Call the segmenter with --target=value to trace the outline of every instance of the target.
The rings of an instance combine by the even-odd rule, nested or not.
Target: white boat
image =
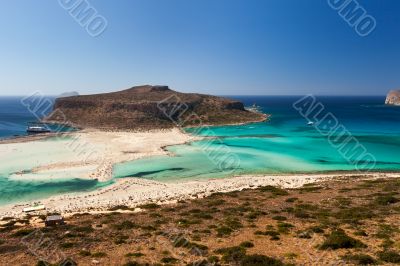
[[[28,134],[32,134],[47,133],[51,132],[51,131],[45,124],[39,123],[32,123],[28,125],[27,130],[26,130]]]
[[[314,125],[314,122],[310,121],[306,124],[310,126]]]
[[[38,206],[28,207],[24,208],[23,211],[24,212],[26,213],[31,212],[37,211],[44,210],[46,209],[44,205],[36,205]]]
[[[249,107],[244,108],[248,111],[252,112],[261,113],[261,107],[256,105],[255,103],[250,107]]]

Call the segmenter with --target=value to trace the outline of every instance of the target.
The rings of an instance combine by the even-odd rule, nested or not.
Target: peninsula
[[[135,130],[162,129],[171,128],[177,125],[184,127],[189,126],[236,124],[263,121],[268,117],[264,114],[247,111],[241,102],[225,98],[214,96],[192,93],[182,93],[172,90],[167,86],[159,86],[143,85],[116,92],[100,94],[65,97],[56,99],[53,113],[45,119],[46,122],[65,123],[85,128],[128,130]]]

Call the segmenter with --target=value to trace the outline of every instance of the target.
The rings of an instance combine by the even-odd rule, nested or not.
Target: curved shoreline
[[[278,174],[254,174],[234,175],[222,178],[209,178],[179,181],[180,180],[171,180],[171,182],[161,182],[138,178],[127,178],[115,179],[115,183],[89,192],[66,193],[37,200],[16,203],[0,206],[0,217],[11,216],[23,216],[21,210],[25,207],[31,206],[35,201],[45,204],[50,212],[59,212],[63,214],[73,213],[106,211],[110,208],[121,204],[133,207],[148,202],[167,203],[194,197],[203,197],[215,192],[226,192],[268,185],[290,188],[300,187],[306,184],[340,178],[383,178],[400,177],[400,171],[385,171],[381,170],[365,173],[349,170],[334,170],[330,171],[302,172],[289,172]],[[187,133],[182,129],[176,128],[172,130],[156,130],[152,132],[138,132],[104,131],[89,129],[80,131],[55,134],[47,134],[21,137],[16,139],[0,140],[0,144],[28,143],[59,136],[71,136],[82,135],[86,137],[92,134],[92,140],[96,140],[98,144],[106,143],[116,149],[110,158],[112,158],[111,167],[115,164],[160,155],[175,156],[168,151],[168,147],[178,145],[186,144],[205,138]],[[156,150],[143,152],[139,155],[135,154],[127,145],[132,142],[140,142],[145,146],[152,144]],[[125,140],[117,145],[114,141],[115,138]],[[38,167],[34,170],[41,172],[42,168]],[[263,121],[256,121],[244,124],[258,123]],[[168,141],[163,145],[156,145],[164,141]],[[95,175],[88,179],[98,179]],[[119,152],[121,157],[114,158]],[[266,115],[267,120],[271,115]],[[166,137],[168,132],[172,134]],[[76,165],[71,163],[70,167]]]
[[[221,124],[206,124],[199,126],[188,126],[183,128],[188,129],[197,128],[208,127],[214,127],[231,126],[248,125],[256,123],[259,123],[268,121],[272,115],[270,114],[268,114],[262,113],[263,117],[259,119],[251,121],[237,123]]]
[[[90,213],[107,212],[113,207],[122,205],[133,208],[146,203],[169,204],[181,200],[205,197],[217,192],[229,192],[237,190],[250,189],[268,185],[277,186],[284,188],[296,188],[301,187],[307,184],[323,182],[333,180],[351,181],[357,179],[400,178],[400,173],[364,173],[350,172],[338,174],[312,174],[282,175],[264,175],[256,176],[252,175],[236,176],[227,178],[198,180],[187,180],[183,182],[161,182],[137,178],[125,178],[116,180],[115,184],[89,192],[70,193],[50,197],[45,199],[22,203],[12,204],[0,206],[0,218],[7,217],[22,217],[26,214],[22,213],[23,208],[31,206],[35,202],[46,206],[46,210],[36,214],[45,214],[48,212],[56,212],[65,215],[71,215],[77,213]]]

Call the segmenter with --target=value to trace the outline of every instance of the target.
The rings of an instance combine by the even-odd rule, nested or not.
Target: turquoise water
[[[0,154],[0,205],[44,198],[53,195],[71,192],[87,191],[96,189],[99,187],[105,186],[109,183],[101,183],[95,180],[84,180],[76,178],[73,176],[63,179],[43,181],[19,181],[10,179],[11,174],[22,166],[28,169],[32,168],[34,161],[30,159],[45,156],[50,161],[58,156],[62,155],[63,151],[55,148],[48,151],[42,149],[38,151],[33,150],[27,151],[23,154]],[[0,139],[26,135],[26,127],[28,122],[36,121],[44,115],[45,115],[51,110],[45,109],[42,104],[34,113],[30,112],[27,107],[22,104],[22,97],[0,97]],[[61,129],[55,125],[48,125],[52,130]],[[75,129],[64,127],[60,131],[70,131]],[[54,97],[46,97],[46,100],[54,101]],[[50,138],[49,141],[54,141]]]
[[[165,181],[188,179],[225,177],[238,174],[289,173],[302,173],[350,170],[396,171],[400,169],[400,108],[382,105],[385,97],[316,97],[325,107],[324,112],[331,112],[348,131],[366,150],[361,154],[369,154],[373,156],[373,160],[364,160],[366,157],[355,160],[358,155],[350,156],[337,148],[341,144],[346,144],[345,140],[339,139],[332,147],[327,137],[321,134],[315,126],[306,125],[308,121],[293,108],[292,104],[302,97],[237,97],[248,105],[255,103],[262,107],[263,112],[273,115],[268,122],[237,126],[225,126],[200,129],[187,129],[188,133],[208,137],[214,137],[184,145],[171,146],[167,149],[175,156],[162,156],[115,165],[114,172],[116,178],[131,177],[137,177]],[[344,148],[350,149],[356,146],[356,142],[350,142]]]
[[[330,144],[327,137],[321,134],[316,127],[307,125],[307,121],[291,105],[301,97],[250,97],[236,97],[250,106],[255,103],[261,107],[262,111],[273,115],[268,122],[237,126],[226,126],[198,129],[186,129],[189,133],[206,137],[206,139],[187,144],[168,147],[169,152],[174,156],[160,156],[114,165],[114,179],[104,184],[96,181],[78,179],[73,176],[63,179],[51,180],[19,181],[11,179],[10,175],[15,164],[21,164],[18,160],[29,169],[29,160],[24,161],[24,157],[44,157],[51,160],[63,155],[67,151],[53,149],[49,150],[40,149],[36,156],[33,151],[26,151],[27,156],[20,156],[6,165],[0,160],[0,169],[10,169],[0,172],[0,205],[22,201],[39,199],[58,194],[81,191],[90,191],[111,184],[118,178],[136,177],[164,181],[173,181],[208,178],[220,178],[239,174],[298,173],[306,173],[357,169],[357,164],[351,161]],[[338,120],[363,146],[376,160],[371,170],[400,171],[400,108],[383,105],[385,97],[317,97],[325,106],[325,112],[332,112]],[[32,117],[27,111],[15,104],[19,99],[9,98],[2,101],[7,103],[0,107],[0,137],[7,137],[17,134],[23,134],[26,121],[31,121]],[[10,156],[0,154],[0,158],[10,159]],[[12,106],[17,106],[13,111]],[[340,143],[340,139],[335,144]]]
[[[100,183],[95,180],[85,180],[73,178],[71,179],[59,180],[50,182],[44,181],[12,181],[8,180],[6,176],[0,176],[0,188],[1,186],[0,205],[12,203],[35,200],[48,197],[54,195],[72,192],[87,191],[95,190],[97,188],[103,187],[105,184]]]

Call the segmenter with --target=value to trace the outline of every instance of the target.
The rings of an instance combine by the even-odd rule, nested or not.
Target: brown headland
[[[100,94],[65,97],[56,99],[53,113],[44,120],[47,122],[66,123],[84,128],[89,127],[101,129],[116,129],[121,130],[144,129],[156,129],[171,128],[177,125],[185,127],[190,126],[234,124],[263,121],[268,117],[264,114],[257,113],[246,110],[242,102],[221,97],[194,93],[183,93],[175,91],[166,86],[159,86],[143,85],[120,91]]]

